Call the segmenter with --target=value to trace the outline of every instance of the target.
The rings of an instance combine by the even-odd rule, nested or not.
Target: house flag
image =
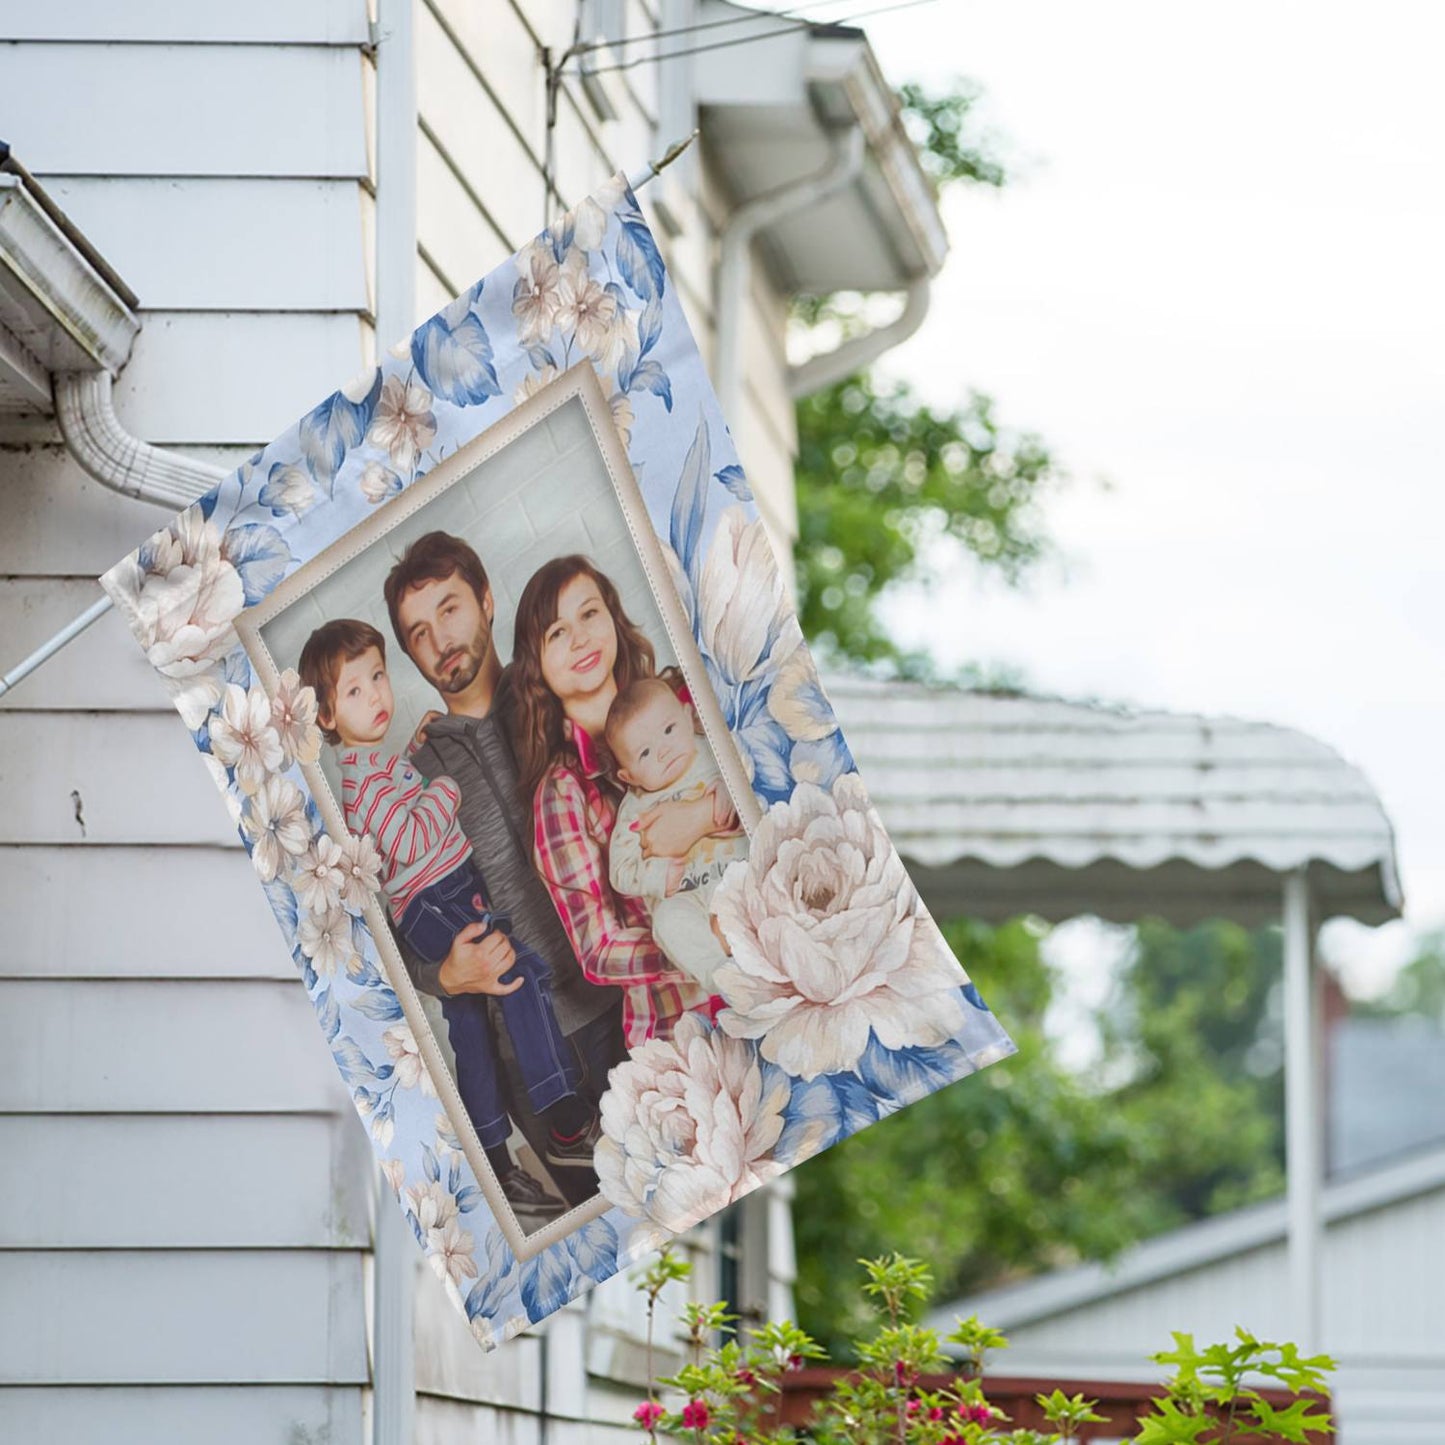
[[[621,175],[428,320],[378,364],[328,397],[100,579],[171,693],[230,812],[384,1172],[435,1272],[481,1344],[490,1347],[837,1140],[1014,1050],[929,917],[868,797],[823,689],[658,246]]]

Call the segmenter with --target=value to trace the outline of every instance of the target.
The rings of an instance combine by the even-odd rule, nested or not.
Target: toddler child
[[[692,706],[680,698],[665,677],[655,676],[634,681],[614,699],[605,726],[605,738],[617,766],[617,776],[630,790],[620,805],[609,848],[609,874],[616,892],[641,898],[648,907],[654,939],[671,962],[712,994],[714,973],[727,956],[712,923],[711,898],[728,864],[747,857],[748,841],[724,790],[718,766],[709,749],[699,746]],[[708,793],[713,796],[715,831],[701,839],[683,858],[643,858],[637,819],[654,805],[673,800],[695,800]]]
[[[454,780],[444,775],[426,783],[414,766],[397,754],[377,751],[392,720],[394,706],[381,633],[365,621],[337,618],[314,631],[304,647],[298,669],[302,682],[316,691],[318,721],[328,742],[337,749],[343,782],[343,809],[348,830],[369,834],[382,857],[382,882],[389,914],[399,933],[424,960],[437,964],[446,958],[458,933],[476,922],[507,935],[510,922],[489,910],[486,887],[458,818],[460,795]],[[548,1165],[591,1168],[597,1116],[578,1096],[580,1073],[572,1048],[558,1027],[552,1004],[549,967],[536,951],[511,938],[516,963],[503,980],[512,990],[496,998],[533,1110],[549,1125]],[[564,1205],[512,1162],[506,1143],[512,1127],[504,1102],[497,1049],[483,994],[461,994],[439,998],[456,1060],[458,1092],[508,1200],[531,1211]]]

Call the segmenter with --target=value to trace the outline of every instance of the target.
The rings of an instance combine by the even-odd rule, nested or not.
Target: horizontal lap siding
[[[261,1441],[282,1445],[338,1445],[362,1440],[362,1389],[340,1389],[301,1385],[262,1385],[250,1383],[239,1386],[198,1385],[161,1389],[145,1386],[0,1387],[0,1415],[15,1440],[63,1442],[67,1445],[226,1445],[258,1445]]]
[[[7,1065],[0,1077],[0,1113],[256,1114],[336,1113],[350,1107],[300,981],[120,980],[6,980],[0,980],[0,1053]]]
[[[197,5],[194,0],[130,0],[119,6],[112,0],[67,0],[62,4],[36,6],[33,0],[0,0],[0,33],[15,40],[103,42],[146,41],[242,42],[256,44],[330,43],[358,46],[367,40],[366,7],[355,0],[249,0],[243,5]]]
[[[69,1248],[120,1249],[364,1248],[369,1238],[372,1195],[355,1165],[370,1150],[361,1123],[316,1115],[0,1115],[0,1158],[25,1160],[28,1174],[64,1187],[20,1188],[13,1173],[0,1183],[0,1236],[10,1248],[50,1249],[62,1238]]]
[[[104,238],[104,255],[149,311],[371,311],[360,227],[362,193],[355,179],[167,177],[129,178],[78,176],[47,180],[47,190],[85,235]]]
[[[358,1252],[295,1250],[190,1250],[98,1251],[94,1250],[0,1251],[0,1384],[305,1384],[322,1381],[356,1385],[367,1379],[362,1255]]]
[[[8,113],[24,124],[7,137],[21,160],[43,181],[60,176],[366,177],[367,167],[363,109],[363,57],[354,46],[181,45],[0,43],[0,93],[6,96]],[[90,237],[103,251],[104,237]]]
[[[370,1149],[225,807],[165,693],[117,616],[109,616],[12,695],[0,711],[0,1058],[0,1257],[0,1435],[80,1443],[202,1439],[212,1445],[361,1440],[367,1375],[365,1273],[375,1187]],[[362,0],[261,0],[246,6],[198,6],[167,0],[39,6],[0,0],[0,33],[27,43],[0,45],[0,88],[18,121],[6,139],[140,298],[142,330],[115,393],[121,423],[137,435],[230,468],[363,366],[370,344],[366,9]],[[0,448],[0,588],[9,664],[100,595],[93,579],[169,519],[170,511],[117,496],[84,477],[60,446]]]
[[[296,969],[280,930],[240,846],[217,849],[178,844],[130,845],[104,847],[11,845],[0,848],[0,914],[6,921],[0,978],[180,978],[295,981]]]

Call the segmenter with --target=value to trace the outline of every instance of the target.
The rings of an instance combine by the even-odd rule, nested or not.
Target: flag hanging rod
[[[103,596],[0,678],[0,697],[7,695],[13,688],[79,636],[114,606],[110,596]],[[646,185],[682,154],[697,138],[699,131],[694,129],[688,136],[670,145],[660,159],[650,161],[628,176],[628,184],[634,192]]]

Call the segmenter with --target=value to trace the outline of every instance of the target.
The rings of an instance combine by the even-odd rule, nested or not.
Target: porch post
[[[1319,1059],[1318,990],[1313,957],[1313,921],[1307,872],[1301,868],[1286,875],[1283,892],[1285,1068],[1289,1299],[1292,1331],[1299,1346],[1308,1352],[1320,1350],[1321,1219],[1320,1204],[1322,1149]]]

